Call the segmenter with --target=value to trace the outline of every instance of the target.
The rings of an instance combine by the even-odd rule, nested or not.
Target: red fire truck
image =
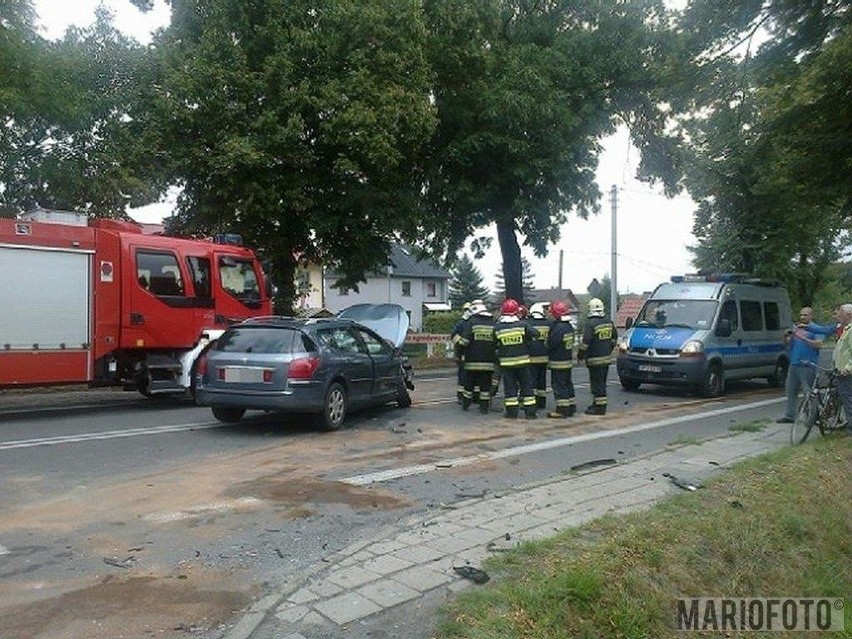
[[[121,384],[147,395],[181,392],[190,387],[194,363],[200,351],[234,321],[271,313],[270,288],[257,258],[251,250],[239,245],[239,236],[221,236],[209,241],[184,239],[155,234],[142,225],[110,219],[88,219],[83,214],[39,209],[16,219],[0,219],[0,387],[82,382],[97,385]]]

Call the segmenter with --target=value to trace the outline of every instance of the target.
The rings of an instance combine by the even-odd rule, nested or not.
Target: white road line
[[[0,443],[0,450],[5,450],[57,445],[61,444],[100,440],[154,435],[165,433],[218,428],[226,426],[217,422],[201,422],[187,424],[120,430],[105,431],[92,433],[84,433],[73,435],[18,440]]]
[[[767,406],[785,401],[784,397],[717,409],[695,414],[680,416],[628,427],[614,431],[601,431],[568,437],[469,456],[448,459],[428,464],[423,464],[353,476],[338,480],[351,485],[362,486],[427,473],[443,468],[464,466],[480,462],[518,456],[534,452],[556,448],[586,441],[601,439],[673,425],[699,419],[715,417],[745,410]]]
[[[5,547],[2,545],[0,545],[0,556],[4,555],[9,554],[9,550]]]

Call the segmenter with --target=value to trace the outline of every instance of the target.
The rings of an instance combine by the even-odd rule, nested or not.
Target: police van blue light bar
[[[699,282],[726,283],[737,282],[741,282],[750,277],[748,274],[740,273],[703,274],[702,274],[689,274],[672,276],[670,280],[674,283]]]

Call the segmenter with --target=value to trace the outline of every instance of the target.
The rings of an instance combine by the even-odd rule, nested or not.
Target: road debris
[[[687,480],[677,477],[664,471],[663,476],[668,478],[674,485],[682,489],[689,491],[696,491],[700,486],[693,483]]]
[[[616,460],[612,458],[604,458],[600,459],[592,460],[571,466],[570,470],[575,472],[597,467],[617,464]]]
[[[137,564],[137,559],[133,556],[129,556],[124,559],[123,560],[113,556],[109,557],[104,557],[103,560],[107,565],[109,565],[120,568],[127,569],[131,568]]]
[[[453,566],[454,571],[461,576],[472,581],[477,584],[484,584],[490,580],[490,576],[485,572],[471,566]]]

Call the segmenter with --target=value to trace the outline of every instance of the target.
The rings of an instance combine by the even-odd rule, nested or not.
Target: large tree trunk
[[[506,297],[514,299],[520,303],[525,304],[522,280],[522,272],[521,253],[515,230],[515,224],[513,218],[497,222],[497,232],[503,263],[503,273],[506,293]]]

